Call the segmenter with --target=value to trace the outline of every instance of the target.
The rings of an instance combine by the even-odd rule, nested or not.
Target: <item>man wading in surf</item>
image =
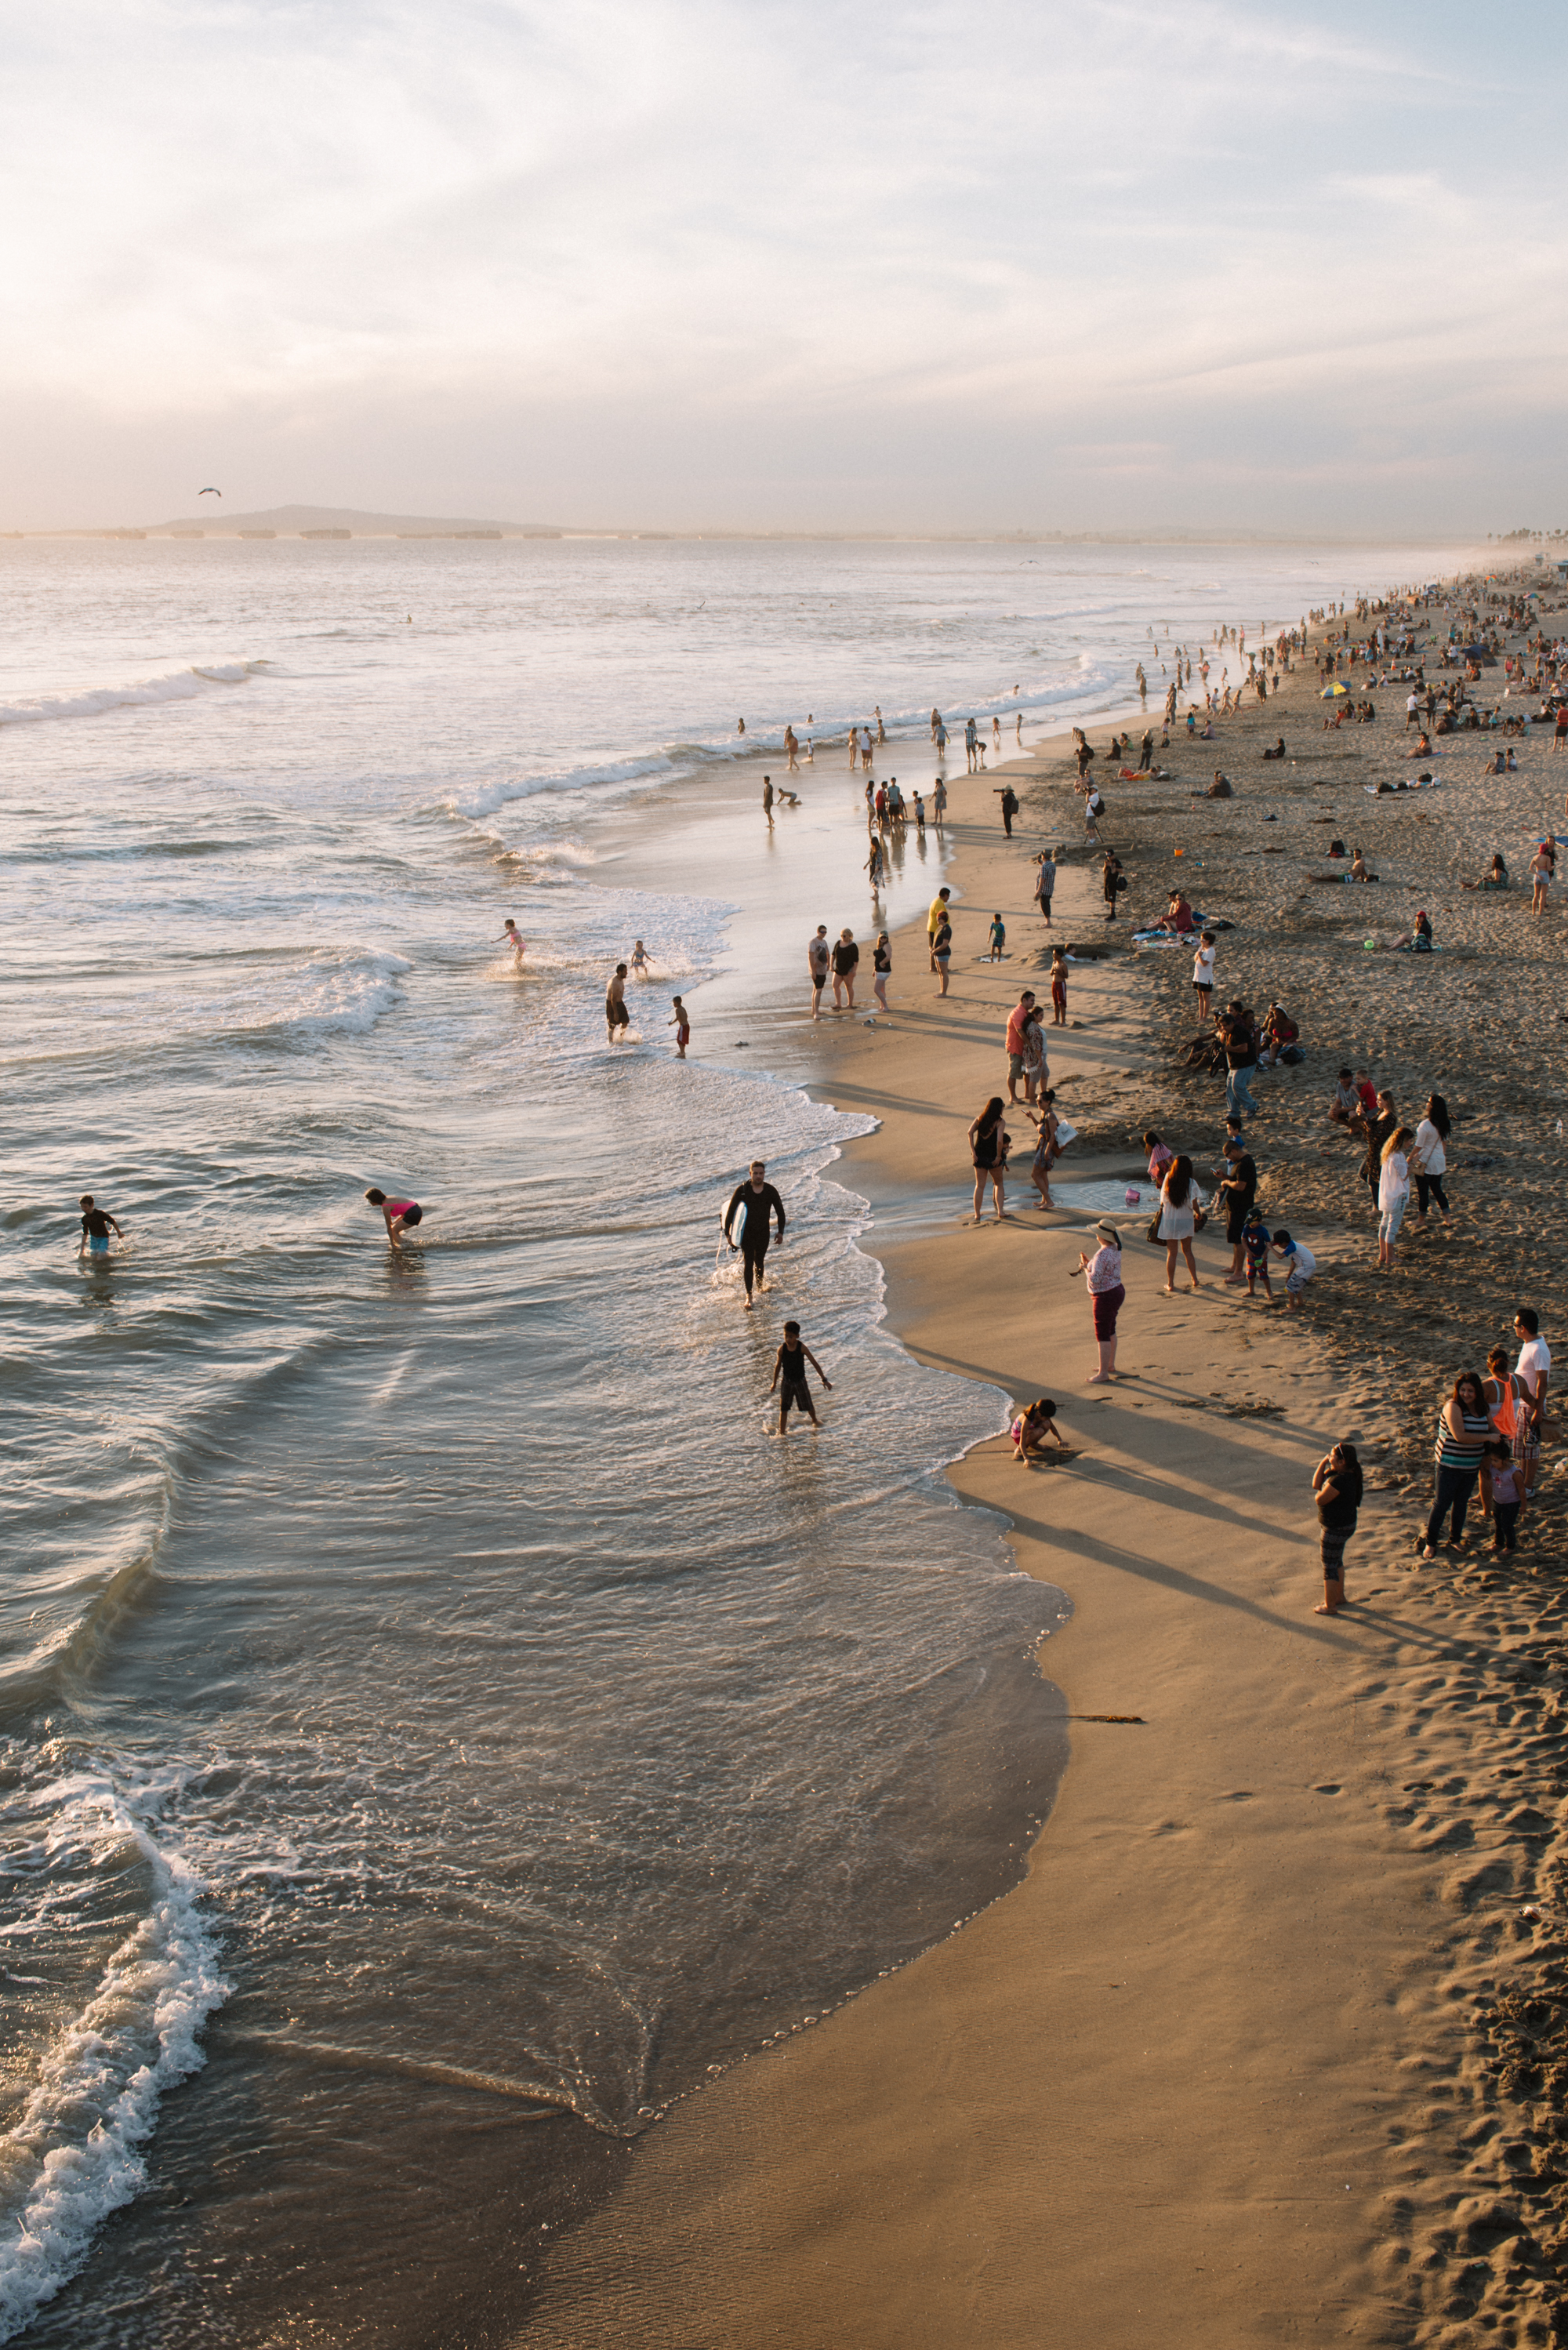
[[[785,1227],[785,1210],[776,1189],[765,1180],[765,1162],[753,1161],[746,1180],[737,1186],[725,1212],[722,1228],[725,1240],[734,1248],[732,1229],[738,1211],[744,1210],[739,1245],[742,1253],[746,1310],[752,1309],[753,1283],[760,1295],[763,1287],[763,1270],[770,1238],[770,1213],[776,1214],[778,1238],[781,1245]]]

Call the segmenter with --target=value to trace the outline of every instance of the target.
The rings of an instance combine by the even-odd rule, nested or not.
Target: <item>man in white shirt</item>
[[[1542,1418],[1552,1361],[1549,1348],[1539,1334],[1539,1315],[1533,1308],[1523,1307],[1515,1314],[1514,1329],[1521,1343],[1515,1370],[1530,1394],[1530,1426],[1521,1450],[1527,1499],[1534,1497],[1538,1481]]]
[[[1420,700],[1416,691],[1412,690],[1407,701],[1407,726],[1413,724],[1419,724],[1420,715]]]

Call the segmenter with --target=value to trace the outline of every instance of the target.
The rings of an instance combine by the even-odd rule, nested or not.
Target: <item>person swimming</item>
[[[364,1193],[365,1200],[382,1212],[389,1242],[394,1249],[400,1247],[402,1234],[421,1223],[423,1211],[420,1203],[410,1200],[391,1201],[378,1188],[372,1187]]]

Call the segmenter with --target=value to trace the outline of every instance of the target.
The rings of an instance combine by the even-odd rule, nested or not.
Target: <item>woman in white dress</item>
[[[1179,1252],[1185,1258],[1194,1292],[1200,1287],[1192,1248],[1198,1217],[1206,1205],[1194,1180],[1191,1160],[1185,1153],[1175,1158],[1162,1183],[1158,1238],[1167,1243],[1165,1295],[1175,1295],[1174,1278]]]

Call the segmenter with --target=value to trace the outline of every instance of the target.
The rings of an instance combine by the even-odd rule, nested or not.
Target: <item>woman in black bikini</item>
[[[988,1179],[992,1183],[996,1221],[1003,1220],[1005,1160],[1009,1139],[1003,1122],[1004,1104],[1000,1097],[992,1097],[968,1131],[975,1173],[973,1222],[981,1222],[984,1187]]]

